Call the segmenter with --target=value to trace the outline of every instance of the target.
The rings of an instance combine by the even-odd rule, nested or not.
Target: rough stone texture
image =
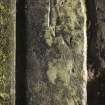
[[[86,45],[85,47],[86,39],[86,21],[85,4],[84,0],[27,0],[26,10],[27,22],[26,20],[27,26],[27,42],[27,55],[27,65],[26,69],[27,75],[27,105],[86,105],[86,56],[85,58],[86,50]]]
[[[15,1],[13,0],[0,0],[0,105],[15,105],[15,82],[14,84],[15,80],[15,8],[14,10],[15,6]]]
[[[90,74],[91,78],[88,83],[88,105],[105,105],[105,0],[88,0],[89,5],[88,6],[89,10],[90,9],[89,13],[90,27],[89,31],[90,33],[89,44],[90,44],[88,52],[89,52],[89,64],[92,65],[88,68],[90,69]]]

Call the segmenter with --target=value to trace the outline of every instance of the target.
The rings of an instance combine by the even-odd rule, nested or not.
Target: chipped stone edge
[[[12,33],[11,37],[12,41],[10,41],[11,56],[12,56],[10,59],[11,62],[10,63],[11,67],[10,65],[11,73],[11,86],[10,90],[11,98],[11,105],[15,105],[16,93],[16,88],[15,90],[16,86],[16,80],[15,79],[16,75],[15,77],[16,69],[16,54],[15,56],[16,52],[16,0],[12,0],[10,1],[11,5],[10,3],[11,7],[10,6],[11,15],[11,27],[12,31],[11,35]]]
[[[81,2],[82,12],[84,16],[84,24],[83,29],[84,33],[83,31],[84,37],[84,50],[83,54],[84,58],[83,67],[83,94],[82,105],[87,105],[87,21],[86,8],[86,2],[85,4],[86,0],[80,0]]]

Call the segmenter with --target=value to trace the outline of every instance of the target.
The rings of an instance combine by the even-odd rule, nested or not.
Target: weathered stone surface
[[[27,52],[27,65],[26,69],[27,75],[27,99],[28,105],[86,105],[86,76],[87,78],[86,69],[86,44],[87,46],[86,39],[86,22],[85,1],[83,0],[27,0],[26,10],[27,22],[26,20],[27,26]]]
[[[0,105],[15,105],[15,1],[13,0],[0,0]]]

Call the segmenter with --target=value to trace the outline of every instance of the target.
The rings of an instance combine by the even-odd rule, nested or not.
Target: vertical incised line
[[[48,28],[50,25],[50,20],[51,8],[51,0],[49,0],[48,11]]]

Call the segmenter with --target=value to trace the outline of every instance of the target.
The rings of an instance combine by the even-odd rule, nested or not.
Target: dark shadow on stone
[[[98,81],[96,80],[92,80],[88,82],[87,87],[87,94],[88,98],[87,99],[88,105],[99,105],[99,100],[97,100],[98,98],[98,93],[97,95],[98,89]]]
[[[17,14],[16,19],[16,105],[26,105],[26,92],[25,94],[26,90],[25,92],[26,88],[26,83],[25,85],[26,81],[26,75],[25,71],[26,63],[26,55],[25,57],[26,53],[26,46],[25,42],[26,43],[25,28],[25,9],[24,11],[25,5],[25,0],[17,0],[17,9],[16,16]]]
[[[97,14],[95,0],[88,0],[86,4],[87,4],[87,16],[88,20],[87,22],[88,28],[87,32],[88,44],[88,56],[87,54],[88,58],[87,57],[88,61],[88,78],[89,78],[87,86],[87,104],[90,105],[105,105],[105,69],[104,71],[102,67],[101,69],[100,59],[98,58],[100,58],[98,54],[101,51],[98,51],[96,45],[97,47],[97,40],[98,40],[97,36],[97,32],[98,26],[96,26],[97,24]],[[93,76],[92,78],[92,74],[93,72]],[[90,75],[90,79],[89,77]]]
[[[97,29],[96,25],[97,21],[96,16],[96,12],[95,1],[93,0],[87,0],[87,19],[88,17],[87,22],[87,26],[88,24],[87,29],[88,27],[87,31],[88,45],[88,57],[89,59],[87,60],[93,60],[91,61],[96,60],[96,45],[97,35],[97,31],[96,27]]]
[[[92,66],[90,69],[89,66],[88,67],[88,75],[89,81],[87,85],[87,104],[90,105],[98,105],[96,104],[97,94],[96,96],[97,90],[97,81],[92,78],[95,78],[90,76],[90,78],[89,75],[91,75],[92,72],[95,72],[93,68],[94,62],[96,62],[96,47],[95,49],[96,41],[96,36],[97,38],[96,31],[96,25],[95,27],[96,21],[96,12],[95,1],[93,0],[89,0],[86,2],[87,8],[87,29],[88,27],[87,32],[88,46],[88,54],[87,52],[88,56],[87,54],[88,58],[87,57],[88,61],[88,65],[90,65],[92,65]]]

